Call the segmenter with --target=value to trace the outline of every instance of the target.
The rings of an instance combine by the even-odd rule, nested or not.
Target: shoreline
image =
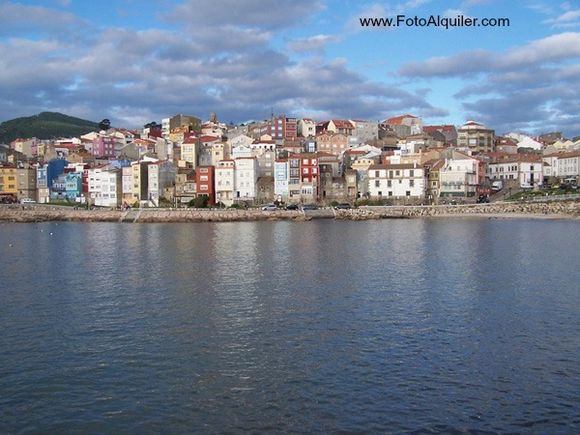
[[[428,218],[435,219],[464,218],[511,219],[555,219],[576,220],[580,219],[580,201],[563,201],[561,202],[508,203],[432,206],[387,206],[363,207],[347,210],[336,210],[328,208],[310,211],[292,210],[263,211],[259,209],[241,210],[237,209],[133,209],[126,211],[106,209],[82,210],[62,206],[40,205],[0,205],[0,222],[29,223],[61,221],[78,222],[159,223],[273,221],[294,221],[301,222],[319,219],[350,220],[405,219]]]

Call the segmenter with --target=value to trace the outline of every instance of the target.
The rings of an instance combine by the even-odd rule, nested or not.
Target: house
[[[517,141],[511,138],[502,136],[496,136],[495,141],[495,152],[507,154],[516,154],[518,151],[518,145]]]
[[[274,162],[274,194],[277,201],[282,202],[287,202],[289,197],[289,179],[290,169],[288,159],[279,159]]]
[[[458,135],[456,127],[453,125],[429,125],[427,126],[423,126],[423,133],[427,134],[436,138],[437,139],[438,137],[434,135],[437,133],[441,134],[443,138],[446,145],[456,145],[457,143]]]
[[[183,140],[180,148],[181,152],[180,159],[180,167],[186,167],[195,168],[197,161],[198,138],[194,136],[189,136]]]
[[[378,123],[374,122],[367,121],[361,120],[350,120],[350,123],[355,127],[349,140],[349,146],[355,146],[361,144],[368,143],[378,139]]]
[[[115,168],[106,167],[98,168],[88,169],[88,192],[92,204],[97,206],[112,207],[116,207],[121,205],[123,197],[123,170]]]
[[[241,157],[235,159],[235,173],[234,177],[235,185],[235,196],[234,201],[254,201],[256,197],[256,186],[258,177],[257,172],[257,162],[255,157]]]
[[[161,198],[170,199],[166,197],[166,192],[168,188],[174,187],[175,183],[176,171],[175,165],[170,161],[157,161],[153,162],[149,162],[146,166],[147,170],[147,199],[152,206],[159,207]]]
[[[327,132],[339,133],[343,134],[347,136],[352,136],[355,129],[355,127],[351,121],[347,120],[330,120],[326,128]]]
[[[20,138],[16,139],[10,143],[10,148],[25,155],[30,158],[37,156],[37,148],[39,141],[35,136],[34,138],[24,139]]]
[[[580,181],[580,151],[573,151],[571,152],[566,152],[550,154],[543,157],[544,180],[551,177],[556,177],[561,180],[576,180],[576,182]]]
[[[504,136],[517,142],[517,148],[525,148],[536,151],[542,150],[545,146],[543,144],[535,140],[529,136],[521,133],[508,133]]]
[[[16,171],[17,181],[17,191],[18,189],[17,197],[19,200],[24,198],[37,199],[36,180],[36,172],[35,168],[27,166],[29,167],[17,167]]]
[[[0,165],[0,201],[10,200],[14,201],[17,199],[18,191],[18,183],[17,170],[16,166],[8,164]]]
[[[485,125],[474,121],[467,121],[458,131],[458,138],[457,143],[458,147],[468,148],[476,153],[488,153],[493,151],[495,139],[495,131],[486,127]]]
[[[308,138],[316,136],[316,123],[312,119],[308,118],[303,118],[298,121],[297,128],[297,132],[299,137]]]
[[[515,186],[527,186],[534,187],[543,185],[544,173],[544,163],[541,156],[530,154],[518,154],[514,155],[497,156],[488,165],[488,177],[492,182],[497,180],[512,181]]]
[[[215,169],[215,184],[214,188],[215,194],[215,199],[217,203],[222,203],[226,206],[230,206],[233,204],[235,196],[235,160],[228,159],[217,162]]]
[[[324,152],[337,156],[347,150],[348,146],[348,136],[343,133],[334,133],[330,131],[327,131],[316,136],[317,147],[317,151]]]
[[[394,199],[419,200],[425,198],[426,178],[424,168],[418,165],[402,164],[397,164],[385,165],[381,164],[379,165],[371,165],[368,170],[368,188],[369,196],[374,199]]]
[[[229,144],[229,148],[232,149],[240,145],[247,146],[249,147],[254,141],[254,139],[244,134],[240,134],[233,137],[228,138],[227,143]]]
[[[423,123],[421,118],[412,115],[406,114],[389,118],[383,121],[382,125],[388,126],[399,138],[404,138],[410,135],[420,134],[422,131]]]
[[[53,181],[52,186],[50,189],[50,200],[60,200],[80,202],[82,195],[82,172],[66,172],[66,171],[58,176]]]
[[[445,159],[434,159],[423,163],[427,174],[426,197],[430,203],[437,202],[437,200],[441,195],[440,170],[445,164]]]
[[[198,196],[202,195],[206,195],[208,198],[208,205],[212,206],[216,204],[215,183],[215,166],[198,166],[196,169],[195,178],[196,182],[197,194]]]
[[[459,152],[451,150],[445,159],[445,163],[439,168],[439,182],[440,180],[439,192],[441,197],[471,197],[476,195],[477,191],[479,176],[479,161],[475,158]]]
[[[300,155],[300,169],[301,197],[303,202],[310,202],[317,201],[319,198],[320,178],[318,153],[310,154],[305,153]]]

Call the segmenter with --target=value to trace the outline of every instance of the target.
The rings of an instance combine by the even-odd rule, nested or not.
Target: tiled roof
[[[354,127],[352,123],[350,121],[346,120],[332,120],[333,124],[337,127],[335,128],[344,129],[354,129]]]
[[[429,126],[423,126],[423,131],[427,133],[433,133],[437,131],[446,132],[452,132],[456,129],[454,125],[431,125]]]
[[[390,118],[385,121],[387,124],[396,125],[400,125],[405,118],[417,118],[416,116],[405,114],[406,115],[402,115]]]

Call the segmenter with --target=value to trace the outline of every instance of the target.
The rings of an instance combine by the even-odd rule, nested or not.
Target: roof
[[[422,166],[413,164],[377,164],[369,166],[369,170],[384,169],[422,169]]]
[[[453,125],[430,125],[428,126],[423,126],[423,131],[427,133],[432,133],[437,131],[444,132],[451,132],[455,131],[455,126]]]
[[[331,121],[335,126],[340,129],[354,129],[354,127],[353,125],[350,121],[346,120],[334,120],[334,119]]]
[[[204,135],[199,138],[201,142],[210,142],[219,141],[220,139],[219,137],[207,135]]]
[[[432,159],[427,161],[422,165],[425,166],[429,166],[431,170],[437,170],[443,167],[445,163],[445,160],[443,159]]]
[[[193,136],[193,137],[191,136],[184,139],[183,144],[196,144],[197,142],[197,137]]]
[[[389,118],[385,121],[387,124],[398,125],[402,124],[402,121],[406,118],[418,118],[415,116],[407,114],[398,116],[395,117]]]
[[[574,151],[570,152],[566,152],[554,154],[551,155],[551,157],[556,157],[559,159],[569,158],[580,157],[580,151]]]

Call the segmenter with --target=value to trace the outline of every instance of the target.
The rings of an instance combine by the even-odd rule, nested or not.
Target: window
[[[410,191],[406,191],[406,196],[409,197],[411,196],[411,192]]]
[[[414,180],[410,180],[409,182],[409,186],[412,187],[414,187]]]
[[[375,177],[378,178],[380,177],[380,172],[379,171],[375,171]]]
[[[391,197],[393,196],[393,192],[392,191],[388,191],[388,196]]]
[[[382,196],[382,191],[379,191],[378,194],[378,196]]]
[[[306,174],[308,174],[309,170],[308,172],[308,168],[303,168],[303,172],[301,173]]]
[[[410,170],[409,176],[412,177],[414,177],[414,170]]]
[[[391,180],[387,180],[387,187],[392,187],[392,182]]]
[[[375,180],[375,187],[380,187],[380,180]]]

